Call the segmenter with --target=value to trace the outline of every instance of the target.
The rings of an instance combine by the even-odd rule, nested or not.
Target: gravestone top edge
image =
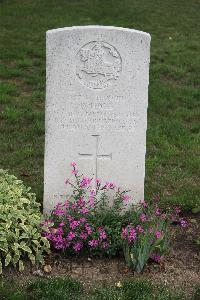
[[[110,26],[96,25],[86,25],[82,26],[78,26],[66,27],[53,29],[46,31],[46,35],[62,32],[67,31],[73,31],[87,29],[103,29],[121,31],[133,33],[140,34],[145,36],[151,39],[151,35],[149,33],[142,31],[134,29],[127,28],[121,27]]]

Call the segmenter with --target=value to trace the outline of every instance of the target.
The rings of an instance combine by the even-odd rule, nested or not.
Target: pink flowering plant
[[[43,234],[49,241],[52,248],[67,254],[85,254],[101,255],[105,254],[110,255],[115,255],[123,252],[127,264],[135,270],[141,272],[150,258],[159,263],[162,255],[166,252],[169,238],[168,228],[170,223],[179,224],[183,227],[187,227],[187,222],[179,217],[180,212],[180,208],[168,209],[161,209],[158,196],[152,202],[140,201],[139,205],[126,207],[130,199],[127,191],[122,190],[112,182],[102,183],[100,179],[87,177],[79,173],[75,161],[71,165],[72,178],[66,180],[66,185],[70,191],[69,195],[65,196],[64,200],[56,205],[49,216],[43,223]]]
[[[174,223],[179,224],[183,227],[187,227],[187,222],[179,217],[180,209],[175,207],[172,211],[170,208],[164,210],[159,207],[159,198],[155,197],[152,203],[148,203],[145,201],[140,201],[139,205],[135,209],[134,213],[134,217],[131,222],[126,226],[122,228],[122,232],[123,248],[124,255],[127,265],[131,267],[138,272],[141,272],[144,268],[148,260],[151,259],[159,263],[160,263],[162,255],[165,253],[168,247],[169,237],[169,224]]]
[[[65,202],[58,203],[52,211],[50,216],[43,222],[43,226],[44,230],[43,235],[48,238],[53,248],[60,251],[71,254],[84,253],[91,253],[95,254],[100,253],[115,254],[121,246],[121,227],[123,215],[122,212],[126,205],[129,199],[129,197],[126,191],[121,191],[113,182],[107,182],[104,184],[98,179],[80,175],[75,162],[71,163],[73,180],[69,179],[66,180],[66,185],[72,188],[72,192],[70,196],[66,196]]]

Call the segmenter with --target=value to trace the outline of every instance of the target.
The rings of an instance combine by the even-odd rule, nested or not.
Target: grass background
[[[7,169],[24,180],[36,192],[38,199],[42,204],[43,184],[44,131],[45,71],[45,32],[49,29],[68,26],[93,24],[121,26],[149,32],[152,36],[150,74],[147,144],[145,195],[147,199],[156,193],[160,193],[165,202],[182,203],[185,209],[189,209],[200,204],[198,197],[199,192],[198,181],[198,168],[199,164],[198,151],[200,93],[199,88],[200,59],[199,50],[200,30],[198,30],[200,5],[199,0],[108,0],[0,0],[0,7],[0,123],[0,167]]]
[[[200,288],[197,287],[193,294],[189,296],[182,292],[171,293],[166,286],[157,287],[147,280],[132,280],[120,282],[121,286],[119,287],[113,284],[109,286],[96,286],[95,288],[91,289],[86,288],[81,282],[65,277],[67,278],[57,278],[39,279],[33,280],[22,287],[17,287],[14,281],[10,287],[7,282],[0,281],[0,295],[2,300],[200,300]]]

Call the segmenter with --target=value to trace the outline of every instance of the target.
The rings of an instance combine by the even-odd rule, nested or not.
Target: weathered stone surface
[[[70,175],[70,161],[76,161],[80,170],[86,175],[93,175],[104,180],[110,180],[124,188],[132,190],[133,201],[137,202],[144,197],[144,186],[147,116],[149,72],[150,35],[136,30],[103,26],[84,26],[51,30],[47,32],[47,77],[46,100],[46,118],[44,188],[44,210],[48,212],[66,191],[65,181]]]

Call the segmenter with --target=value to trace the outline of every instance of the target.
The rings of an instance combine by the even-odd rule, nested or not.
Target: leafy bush
[[[49,243],[47,239],[41,236],[41,215],[39,209],[40,205],[36,202],[36,198],[35,194],[31,193],[30,188],[25,187],[22,181],[18,180],[15,176],[9,175],[7,171],[0,170],[0,274],[2,271],[2,264],[3,260],[6,267],[10,264],[18,267],[20,271],[24,269],[23,259],[28,257],[32,264],[43,262],[43,253],[49,249]]]

